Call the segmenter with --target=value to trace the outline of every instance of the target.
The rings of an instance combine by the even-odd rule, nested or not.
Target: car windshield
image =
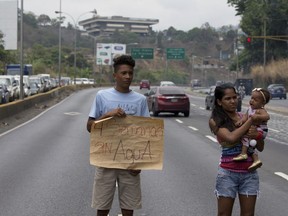
[[[39,84],[40,83],[40,79],[38,78],[30,78],[30,81],[34,82]]]
[[[273,84],[275,85],[271,85],[271,87],[285,87],[281,84]]]
[[[6,78],[0,78],[0,83],[2,84],[9,85],[10,83],[10,79]]]

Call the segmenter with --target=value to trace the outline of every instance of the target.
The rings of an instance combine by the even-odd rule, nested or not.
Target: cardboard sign
[[[147,117],[127,116],[122,118],[118,117],[109,118],[97,121],[92,125],[90,137],[90,164],[101,167],[112,168],[126,169],[161,170],[163,167],[163,154],[164,132],[164,125],[163,120]]]

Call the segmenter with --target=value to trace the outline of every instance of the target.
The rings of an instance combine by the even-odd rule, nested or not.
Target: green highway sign
[[[167,48],[166,51],[166,58],[169,59],[184,59],[185,57],[185,49],[183,48]]]
[[[135,59],[153,59],[154,57],[154,52],[153,48],[131,48],[131,56]]]

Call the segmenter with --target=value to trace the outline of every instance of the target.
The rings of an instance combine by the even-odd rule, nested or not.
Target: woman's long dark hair
[[[235,125],[233,121],[229,116],[217,102],[217,100],[221,100],[225,95],[225,90],[230,89],[234,90],[234,91],[236,95],[236,90],[233,84],[229,83],[224,83],[224,84],[217,86],[215,89],[214,98],[215,96],[214,103],[214,107],[211,114],[211,118],[215,121],[217,129],[218,128],[226,128],[230,131],[232,131],[235,129]]]

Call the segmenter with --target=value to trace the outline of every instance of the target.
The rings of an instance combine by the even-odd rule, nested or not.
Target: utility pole
[[[23,84],[23,0],[21,0],[21,13],[20,34],[20,99],[22,100],[24,99]]]
[[[264,18],[263,33],[264,38],[263,43],[264,41],[263,48],[263,65],[264,71],[265,73],[266,59],[266,18]]]

